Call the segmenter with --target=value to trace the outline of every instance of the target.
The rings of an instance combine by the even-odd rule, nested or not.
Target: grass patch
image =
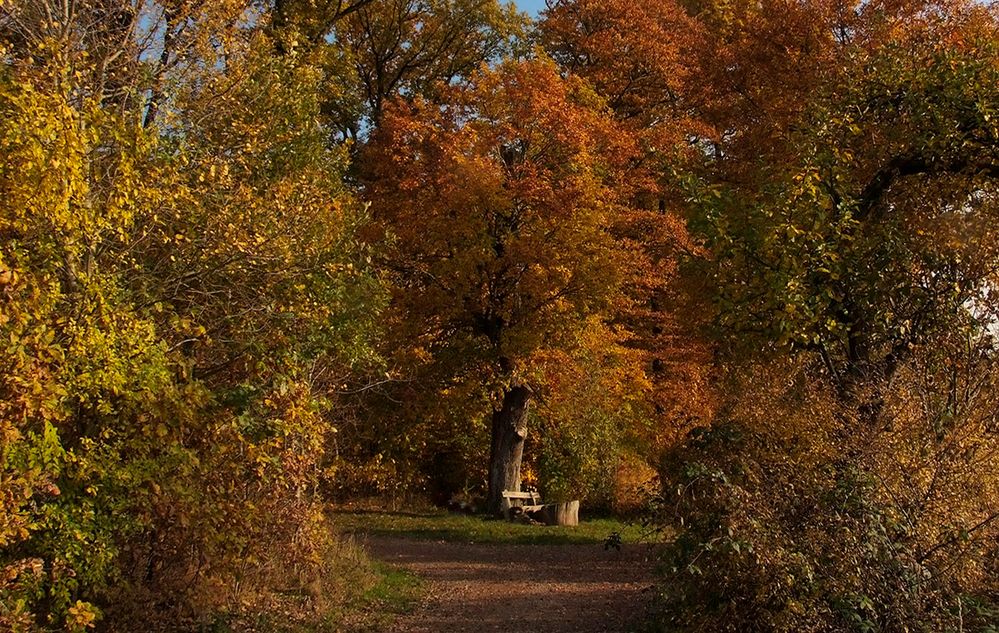
[[[419,602],[424,590],[422,580],[413,573],[381,563],[374,563],[374,570],[378,575],[378,581],[364,592],[355,604],[351,605],[346,616],[341,618],[342,630],[352,633],[374,633],[385,630],[397,616],[411,612]]]
[[[472,543],[515,544],[603,544],[613,532],[619,534],[623,543],[637,543],[647,540],[642,526],[610,518],[584,518],[576,527],[530,525],[473,515],[467,515],[438,511],[412,512],[389,512],[365,510],[338,510],[333,513],[333,520],[340,531],[361,534],[408,537],[417,539]]]
[[[319,603],[305,591],[291,590],[272,593],[266,603],[258,604],[253,610],[237,614],[218,614],[214,621],[198,628],[202,633],[379,633],[388,629],[397,616],[411,612],[422,597],[424,589],[422,580],[416,574],[365,558],[354,561],[358,568],[351,578],[338,580],[344,595],[331,596]]]
[[[423,587],[423,581],[416,575],[408,571],[396,568],[383,563],[375,563],[375,571],[380,575],[380,580],[364,594],[362,601],[367,606],[373,606],[382,611],[386,611],[392,614],[402,614],[409,613],[416,605],[422,593]]]

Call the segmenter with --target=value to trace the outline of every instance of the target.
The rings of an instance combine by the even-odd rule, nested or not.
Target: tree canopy
[[[584,509],[636,515],[657,535],[663,570],[651,626],[671,631],[993,631],[999,621],[999,405],[996,284],[999,267],[999,18],[993,5],[963,0],[630,0],[550,0],[536,20],[500,0],[0,0],[0,628],[13,631],[198,630],[285,617],[288,627],[317,625],[364,592],[362,556],[337,533],[330,506],[360,496],[420,497],[498,512],[503,492],[536,486],[553,503],[582,499]]]

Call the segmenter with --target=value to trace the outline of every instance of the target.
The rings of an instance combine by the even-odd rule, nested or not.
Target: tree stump
[[[574,526],[578,525],[579,500],[569,501],[570,502],[551,504],[546,504],[542,512],[545,524],[552,526]]]

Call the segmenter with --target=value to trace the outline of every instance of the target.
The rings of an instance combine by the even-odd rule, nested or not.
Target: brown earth
[[[641,625],[653,589],[651,553],[646,545],[625,545],[621,551],[605,551],[601,545],[505,545],[423,541],[395,538],[371,537],[367,545],[375,558],[410,571],[424,579],[427,591],[423,601],[412,613],[400,616],[388,630],[394,633],[459,633],[472,632],[621,633],[637,631]]]

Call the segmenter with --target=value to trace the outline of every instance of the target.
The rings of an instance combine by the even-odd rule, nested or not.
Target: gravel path
[[[622,551],[605,551],[600,545],[491,545],[420,541],[398,538],[371,537],[368,544],[374,557],[413,572],[426,580],[428,592],[423,602],[413,613],[398,618],[391,629],[391,633],[483,633],[497,631],[522,633],[625,633],[634,631],[642,619],[652,588],[651,564],[648,547],[638,545],[625,545]]]

